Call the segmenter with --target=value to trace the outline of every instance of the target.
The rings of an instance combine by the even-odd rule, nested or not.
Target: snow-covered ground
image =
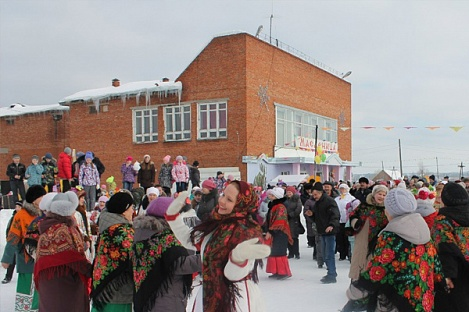
[[[315,261],[312,260],[312,249],[307,249],[305,235],[300,236],[300,248],[301,260],[291,259],[290,264],[293,276],[289,279],[280,281],[269,279],[265,269],[259,272],[260,283],[259,284],[265,299],[268,312],[293,311],[310,311],[333,312],[340,310],[347,301],[345,292],[349,284],[348,273],[349,265],[349,261],[336,261],[338,275],[336,284],[330,284],[324,285],[318,280],[326,274],[326,268],[318,269]],[[15,273],[12,281],[8,284],[0,284],[0,311],[5,312],[14,312],[14,303],[17,274]],[[0,255],[3,255],[3,251],[5,246],[5,236],[6,226],[13,210],[0,210]],[[0,280],[3,280],[5,273],[4,269],[0,267]],[[194,292],[192,298],[196,298]]]

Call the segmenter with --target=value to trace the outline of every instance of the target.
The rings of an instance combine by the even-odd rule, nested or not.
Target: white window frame
[[[228,124],[228,106],[227,101],[221,101],[217,102],[208,102],[198,103],[198,132],[197,140],[203,140],[225,139],[229,136],[227,134]],[[220,120],[219,116],[221,111],[225,111],[225,127],[220,127]],[[214,110],[216,114],[215,127],[210,127],[211,121],[211,116],[210,112],[213,112]],[[206,121],[207,129],[201,129],[203,116],[201,115],[205,112],[207,120]],[[212,110],[211,106],[216,106]]]
[[[315,138],[315,125],[318,124],[318,135],[317,139],[332,142],[337,142],[338,138],[337,129],[337,119],[335,119],[323,116],[306,111],[275,103],[276,113],[276,146],[289,147],[293,147],[295,138],[297,136],[301,136],[311,138]],[[279,124],[284,125],[281,127],[284,133],[280,133],[281,130]],[[279,118],[279,111],[283,117],[284,118]],[[279,138],[284,138],[282,143]]]
[[[133,142],[138,144],[145,143],[151,143],[158,142],[158,110],[157,106],[152,108],[143,108],[133,109],[132,115],[133,135]],[[149,131],[145,133],[145,127],[147,121]],[[138,119],[142,119],[139,124]]]
[[[191,141],[191,104],[184,105],[180,104],[182,105],[168,106],[164,107],[165,139],[165,141],[169,142],[174,141]],[[176,131],[176,127],[178,120],[177,114],[180,114],[179,121],[181,125],[181,129]],[[188,116],[188,121],[184,117]],[[171,120],[168,119],[171,118]]]

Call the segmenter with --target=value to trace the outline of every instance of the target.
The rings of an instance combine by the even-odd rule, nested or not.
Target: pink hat
[[[159,197],[152,201],[151,201],[147,209],[146,210],[146,214],[150,216],[159,217],[163,218],[164,217],[169,206],[173,201],[173,198],[169,197]]]
[[[171,156],[169,155],[165,155],[167,156],[163,157],[163,161],[165,162],[169,162],[171,158]]]
[[[104,196],[100,196],[98,202],[106,202],[110,199],[108,197],[103,195]]]
[[[286,189],[287,193],[289,191],[293,193],[294,195],[296,192],[296,191],[295,187],[291,186],[288,186]]]
[[[133,159],[133,157],[131,156],[127,156],[126,159],[126,161],[132,161]]]
[[[205,189],[211,190],[215,189],[217,187],[215,183],[211,180],[205,180],[202,184],[202,188],[207,188]]]

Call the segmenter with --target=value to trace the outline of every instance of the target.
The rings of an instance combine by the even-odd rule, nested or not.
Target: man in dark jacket
[[[196,159],[190,167],[189,165],[189,170],[190,180],[192,184],[192,188],[195,187],[200,187],[200,178],[199,163]]]
[[[335,243],[336,245],[335,237],[339,229],[339,225],[340,213],[336,201],[324,192],[323,185],[318,181],[313,187],[312,196],[316,202],[313,209],[313,219],[316,224],[318,234],[321,238],[324,260],[327,267],[327,275],[322,278],[321,282],[325,284],[336,283],[336,279],[337,275],[335,263]]]
[[[365,177],[361,177],[358,182],[359,182],[360,188],[356,190],[350,192],[350,194],[360,201],[362,203],[366,202],[366,197],[371,193],[371,189],[369,187],[369,180]]]
[[[14,154],[12,158],[13,162],[7,166],[6,174],[9,178],[10,188],[13,194],[11,198],[11,203],[10,207],[14,207],[15,202],[19,201],[18,195],[21,195],[21,200],[25,200],[25,192],[24,179],[26,170],[26,166],[20,162],[20,157],[18,154]]]

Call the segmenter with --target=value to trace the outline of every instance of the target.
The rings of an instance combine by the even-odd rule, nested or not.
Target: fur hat
[[[39,205],[40,210],[45,211],[49,211],[51,203],[54,198],[58,193],[56,192],[51,192],[44,195]]]
[[[305,191],[306,190],[312,190],[313,186],[313,184],[311,183],[305,183],[303,187]]]
[[[388,189],[386,186],[382,185],[378,184],[380,185],[375,185],[372,190],[372,194],[373,198],[378,192],[383,192],[388,193],[389,190]]]
[[[129,193],[125,192],[118,192],[112,196],[106,204],[107,210],[107,211],[111,213],[120,214],[124,213],[127,209],[133,205],[133,199],[132,197]]]
[[[417,207],[417,203],[415,198],[413,194],[409,191],[405,189],[400,188],[396,188],[388,192],[384,202],[385,208],[392,217],[396,217],[402,215],[415,212]]]
[[[441,198],[445,206],[452,206],[465,205],[469,204],[469,193],[460,185],[456,183],[452,182],[447,182],[449,183],[446,183],[442,191]]]
[[[78,205],[78,197],[73,191],[68,191],[64,193],[57,193],[55,197],[51,200],[49,211],[58,215],[65,216],[72,216],[75,212]]]
[[[272,194],[275,198],[279,199],[284,197],[285,191],[283,188],[279,187],[274,187],[274,188],[268,191],[269,193],[267,194]]]
[[[215,183],[211,180],[209,179],[204,181],[203,180],[202,187],[203,188],[207,188],[205,189],[211,190],[215,189],[217,187]]]
[[[365,182],[363,183],[369,184],[369,180],[365,177],[360,177],[362,178],[359,178],[358,182],[360,183]]]
[[[436,198],[435,194],[430,191],[427,187],[423,187],[421,188],[420,188],[418,193],[415,197],[417,202],[417,207],[416,212],[420,214],[424,217],[428,216],[436,211],[433,206],[434,203]]]
[[[146,214],[151,216],[164,218],[164,217],[169,206],[172,202],[174,198],[168,197],[160,197],[150,202],[146,210]]]
[[[34,185],[30,187],[29,188],[26,193],[25,197],[26,201],[27,202],[32,204],[35,200],[45,195],[46,193],[45,188],[40,185]]]
[[[85,159],[88,159],[89,158],[93,160],[94,156],[93,158],[93,155],[91,151],[87,151],[85,155]]]
[[[146,193],[147,197],[149,194],[156,194],[156,196],[159,196],[160,194],[158,188],[153,187],[149,187],[148,189],[147,187]]]
[[[317,182],[313,185],[312,190],[315,191],[313,190],[324,192],[323,185],[321,182]]]
[[[53,157],[51,153],[46,153],[45,156],[46,159],[52,159]]]
[[[98,202],[104,202],[106,203],[109,199],[108,197],[103,195],[104,196],[100,196],[98,200]]]

